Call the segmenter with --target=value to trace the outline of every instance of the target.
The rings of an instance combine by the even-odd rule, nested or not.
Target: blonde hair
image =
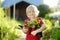
[[[34,10],[36,16],[37,15],[38,17],[39,11],[36,6],[32,5],[29,5],[26,9],[26,14],[28,14],[30,10]]]

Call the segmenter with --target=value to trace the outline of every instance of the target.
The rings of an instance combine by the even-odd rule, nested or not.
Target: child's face
[[[28,17],[31,18],[35,18],[36,16],[35,11],[32,9],[33,10],[29,10],[27,14]]]

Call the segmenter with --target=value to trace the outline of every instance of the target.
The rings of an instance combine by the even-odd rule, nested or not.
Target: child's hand
[[[25,33],[29,32],[28,31],[28,28],[23,27],[22,31]]]
[[[31,34],[35,36],[37,33],[37,31],[32,31]]]

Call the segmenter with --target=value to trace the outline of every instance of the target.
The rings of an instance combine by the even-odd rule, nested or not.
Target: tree
[[[43,17],[44,18],[46,14],[50,13],[51,11],[48,5],[42,4],[43,5],[39,5],[38,8],[40,12],[39,15],[39,17]]]

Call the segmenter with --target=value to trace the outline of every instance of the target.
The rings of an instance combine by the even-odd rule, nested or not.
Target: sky
[[[58,0],[43,0],[44,2],[44,4],[46,4],[50,6],[50,7],[54,7],[57,6],[58,2]]]
[[[53,7],[57,6],[58,2],[58,0],[43,0],[43,3],[49,5],[47,6]],[[3,2],[5,0],[0,0]]]

